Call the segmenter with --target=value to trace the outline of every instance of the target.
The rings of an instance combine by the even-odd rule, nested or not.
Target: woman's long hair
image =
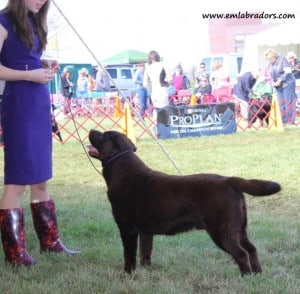
[[[47,0],[40,9],[38,13],[34,14],[31,12],[27,12],[24,4],[24,0],[9,0],[8,4],[2,11],[3,14],[7,15],[7,16],[11,23],[15,32],[29,49],[32,49],[34,46],[34,36],[30,22],[29,17],[31,17],[33,21],[38,38],[40,42],[40,46],[39,51],[40,53],[45,50],[47,43],[48,26],[47,25],[47,16],[50,5],[51,0]]]
[[[153,61],[159,62],[160,60],[160,56],[158,52],[153,50],[149,52],[148,57],[148,62],[149,66]]]

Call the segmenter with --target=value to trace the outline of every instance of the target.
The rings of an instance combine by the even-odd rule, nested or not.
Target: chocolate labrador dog
[[[262,269],[257,255],[256,248],[249,240],[247,234],[247,217],[246,204],[243,192],[257,196],[271,195],[281,190],[279,183],[256,179],[249,180],[238,177],[228,177],[216,174],[194,174],[185,176],[171,175],[150,169],[135,153],[136,147],[124,134],[114,131],[101,132],[96,130],[91,130],[89,134],[90,145],[88,153],[92,157],[98,159],[102,162],[103,174],[108,189],[107,194],[112,207],[112,212],[119,229],[123,245],[125,262],[124,269],[127,273],[131,273],[136,267],[136,257],[139,238],[140,263],[148,266],[151,262],[153,235],[173,235],[195,229],[204,230],[208,233],[217,246],[232,256],[239,267],[241,274],[259,273]]]

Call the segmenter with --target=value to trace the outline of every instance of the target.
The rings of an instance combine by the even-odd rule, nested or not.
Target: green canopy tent
[[[103,63],[107,65],[124,64],[136,64],[142,62],[147,62],[148,58],[148,54],[144,52],[135,50],[126,50],[117,54],[102,60],[102,64]]]

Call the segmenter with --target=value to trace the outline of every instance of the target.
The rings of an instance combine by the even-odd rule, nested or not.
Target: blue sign
[[[157,121],[156,134],[159,139],[175,138],[180,138],[192,136],[205,136],[223,134],[231,134],[236,132],[237,128],[235,116],[235,107],[234,103],[219,103],[217,104],[201,104],[193,106],[180,105],[176,106],[172,106],[159,110],[157,114]]]

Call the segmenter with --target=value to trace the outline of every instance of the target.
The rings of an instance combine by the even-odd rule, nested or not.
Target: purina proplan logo
[[[221,125],[222,123],[222,113],[216,114],[207,114],[197,113],[193,113],[188,115],[182,116],[174,115],[170,115],[169,120],[171,126],[177,125],[176,126],[180,125],[182,127],[192,128],[196,128],[211,125]]]

